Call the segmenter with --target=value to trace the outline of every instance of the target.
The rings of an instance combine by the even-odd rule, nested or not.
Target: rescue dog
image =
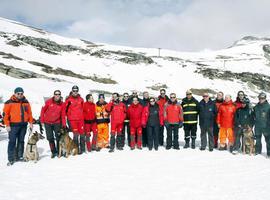
[[[67,130],[62,128],[59,133],[60,137],[59,144],[59,152],[58,157],[60,158],[63,154],[67,159],[70,154],[73,155],[73,156],[78,154],[78,147],[70,137],[68,132]]]
[[[249,127],[245,127],[243,130],[243,154],[245,154],[249,153],[249,155],[253,155],[255,152],[255,148],[254,135],[252,129]]]
[[[36,131],[37,132],[30,132],[30,133],[26,147],[24,154],[24,161],[27,161],[34,160],[34,162],[37,162],[39,158],[38,148],[37,147],[37,143],[40,139],[44,139],[45,137],[41,134]]]

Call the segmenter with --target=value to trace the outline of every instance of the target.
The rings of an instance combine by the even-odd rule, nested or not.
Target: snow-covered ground
[[[259,156],[239,155],[233,155],[228,152],[221,152],[216,150],[212,152],[206,151],[202,153],[199,149],[199,140],[195,150],[187,149],[183,149],[183,132],[181,129],[180,134],[181,148],[179,151],[173,150],[168,151],[161,147],[158,152],[154,151],[149,152],[147,149],[131,151],[126,147],[124,151],[117,151],[111,154],[105,149],[100,152],[96,152],[68,158],[59,158],[51,159],[48,145],[46,140],[40,141],[38,144],[41,160],[37,163],[30,162],[26,163],[16,163],[11,167],[6,166],[7,133],[0,133],[0,200],[10,199],[23,200],[29,199],[34,200],[53,200],[96,199],[107,200],[118,199],[122,200],[131,199],[143,200],[156,199],[163,199],[226,200],[230,199],[237,200],[265,200],[269,198],[270,193],[269,189],[270,185],[270,160],[265,158],[265,147],[263,150],[263,155]]]

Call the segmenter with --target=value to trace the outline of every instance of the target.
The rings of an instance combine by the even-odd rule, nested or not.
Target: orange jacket
[[[236,111],[236,107],[232,101],[228,101],[230,102],[223,102],[220,106],[218,111],[217,120],[217,124],[218,124],[223,128],[233,128],[234,126],[234,116]]]
[[[4,122],[6,126],[23,125],[27,125],[28,121],[30,123],[33,123],[33,119],[32,114],[31,107],[27,99],[24,97],[20,100],[15,97],[15,95],[14,95],[6,102],[5,102],[3,111],[4,115]]]

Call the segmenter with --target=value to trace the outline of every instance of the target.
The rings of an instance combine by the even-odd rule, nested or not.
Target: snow
[[[155,199],[175,199],[226,200],[230,199],[239,200],[246,199],[244,200],[254,199],[263,200],[268,199],[270,193],[268,189],[270,185],[269,179],[270,171],[270,160],[265,158],[265,147],[262,156],[233,155],[226,151],[225,152],[215,151],[211,152],[207,151],[202,152],[198,149],[199,141],[195,150],[182,148],[183,144],[183,132],[181,129],[180,134],[180,140],[181,148],[179,151],[160,148],[159,151],[148,151],[147,149],[130,151],[126,146],[124,151],[116,151],[110,154],[106,148],[99,152],[95,152],[67,158],[60,158],[51,159],[48,144],[46,140],[42,140],[38,144],[41,159],[37,163],[31,162],[26,163],[22,162],[17,162],[11,167],[6,166],[7,133],[0,133],[0,167],[1,171],[0,194],[0,199],[32,199],[47,200],[52,199],[56,200],[64,199],[68,200],[77,199],[100,199],[104,200],[119,199],[138,199],[142,200]]]

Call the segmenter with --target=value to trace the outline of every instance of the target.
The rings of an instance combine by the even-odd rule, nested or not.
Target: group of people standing
[[[199,102],[194,98],[191,90],[186,91],[186,97],[182,99],[181,104],[177,99],[176,93],[172,93],[167,97],[165,89],[161,89],[158,98],[150,97],[148,92],[143,92],[143,99],[139,98],[138,93],[134,91],[130,96],[127,92],[122,95],[118,93],[113,93],[110,102],[106,103],[104,94],[99,94],[97,103],[92,94],[87,94],[84,100],[79,93],[79,87],[74,85],[68,97],[63,101],[62,95],[60,90],[55,90],[52,97],[46,101],[41,110],[40,117],[41,126],[45,128],[47,138],[51,152],[51,158],[57,156],[59,148],[59,132],[61,128],[69,129],[73,134],[73,139],[79,148],[79,154],[92,151],[99,151],[103,148],[108,148],[109,152],[113,152],[117,149],[122,151],[125,146],[127,136],[127,144],[131,150],[138,149],[146,147],[150,150],[154,149],[157,150],[160,146],[164,146],[164,128],[167,130],[166,144],[165,148],[168,150],[172,148],[179,151],[179,129],[183,127],[185,143],[184,148],[190,148],[195,149],[196,143],[198,122],[201,130],[200,136],[201,140],[200,150],[205,151],[208,143],[208,150],[212,152],[215,147],[221,150],[229,150],[234,153],[241,151],[241,139],[243,135],[243,129],[247,127],[252,129],[255,125],[256,154],[260,154],[262,150],[261,137],[264,135],[267,147],[267,156],[270,157],[270,106],[266,98],[266,94],[262,92],[258,95],[259,100],[258,104],[252,108],[249,100],[242,90],[238,92],[236,101],[234,103],[230,95],[224,96],[223,92],[218,92],[215,100],[212,100],[207,92],[203,94],[201,102]],[[32,114],[31,107],[24,94],[23,88],[19,87],[14,90],[12,97],[4,104],[3,115],[3,121],[9,134],[8,153],[8,165],[12,165],[15,161],[23,160],[24,140],[28,123],[29,123],[32,130],[34,121]]]

